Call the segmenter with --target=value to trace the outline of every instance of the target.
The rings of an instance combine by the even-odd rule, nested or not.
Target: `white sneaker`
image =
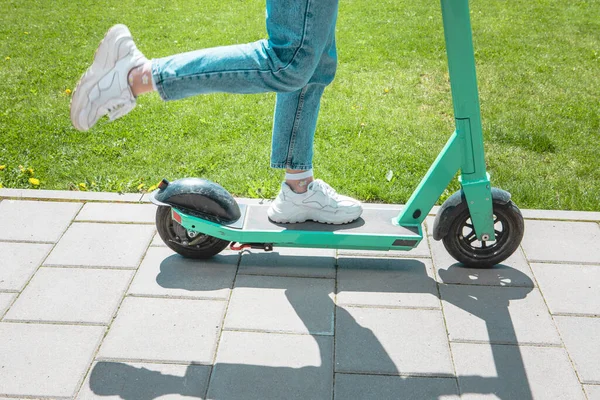
[[[281,186],[281,191],[268,210],[268,216],[270,220],[279,223],[298,223],[310,220],[317,222],[332,224],[342,224],[351,222],[359,218],[362,213],[362,206],[358,201],[349,197],[340,195],[326,183],[318,179],[310,183],[307,188],[307,192],[300,194],[294,192],[284,181]]]
[[[136,102],[128,83],[128,74],[131,69],[143,64],[147,60],[134,44],[130,31],[125,25],[115,25],[107,33],[96,51],[93,62],[79,81],[73,93],[70,114],[72,122],[75,128],[81,131],[86,131],[96,124],[101,117],[108,114],[110,121],[120,118],[132,110],[135,106]]]

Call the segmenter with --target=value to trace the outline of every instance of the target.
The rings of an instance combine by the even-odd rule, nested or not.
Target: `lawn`
[[[69,116],[70,91],[90,63],[95,49],[107,29],[116,22],[128,24],[140,49],[150,58],[206,47],[254,41],[265,37],[264,1],[110,0],[99,2],[87,0],[0,0],[0,161],[0,185],[6,188],[27,188],[129,192],[145,191],[162,178],[202,177],[217,181],[238,197],[275,197],[283,174],[268,167],[274,94],[245,95],[217,94],[164,103],[154,94],[139,99],[137,108],[127,117],[110,124],[103,120],[87,134],[71,127]],[[600,0],[472,0],[471,7],[487,162],[493,185],[509,191],[520,208],[600,210],[600,168],[596,165],[600,150]],[[454,128],[439,1],[346,0],[341,2],[337,36],[339,63],[337,78],[324,94],[315,144],[315,173],[341,192],[369,202],[405,203]],[[442,199],[459,188],[454,181]]]

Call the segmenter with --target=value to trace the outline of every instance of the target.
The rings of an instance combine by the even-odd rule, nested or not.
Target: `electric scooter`
[[[226,189],[216,183],[198,178],[186,178],[170,182],[164,179],[150,196],[150,200],[157,205],[156,223],[159,234],[166,245],[184,257],[195,258],[210,258],[231,245],[231,249],[257,248],[269,251],[277,246],[292,247],[380,250],[410,250],[418,246],[423,238],[422,223],[458,171],[461,189],[446,200],[437,212],[433,227],[433,239],[442,241],[446,249],[456,260],[469,267],[488,268],[505,260],[518,248],[524,234],[524,221],[519,208],[512,202],[510,193],[491,186],[484,159],[484,148],[468,0],[441,0],[442,15],[456,128],[401,212],[386,209],[366,208],[359,220],[343,225],[329,225],[311,222],[292,224],[278,224],[269,220],[267,214],[268,205],[238,203]]]

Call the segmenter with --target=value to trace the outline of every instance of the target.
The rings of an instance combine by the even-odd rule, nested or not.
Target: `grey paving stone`
[[[8,308],[12,303],[14,299],[17,295],[16,293],[0,293],[0,318],[1,320]]]
[[[133,275],[133,271],[66,268],[40,268],[5,317],[6,320],[40,321],[108,324],[111,320]]]
[[[155,223],[155,216],[157,207],[152,204],[131,204],[109,203],[88,203],[83,206],[75,221],[110,222],[137,223]]]
[[[82,223],[73,223],[50,254],[43,264],[47,266],[71,266],[96,267],[137,268],[140,261],[150,242],[155,231],[154,226],[146,225],[116,224]]]
[[[150,194],[152,193],[147,193],[143,194],[141,199],[140,200],[141,203],[150,203]]]
[[[437,278],[440,283],[455,284],[462,284],[492,286],[527,287],[534,287],[535,284],[531,270],[521,250],[517,249],[515,253],[502,263],[488,269],[468,268],[455,260],[448,254],[441,242],[432,242],[433,260]]]
[[[341,257],[338,261],[338,281],[336,301],[338,305],[353,305],[432,308],[441,308],[431,262],[427,259],[416,260],[392,258],[355,258]]]
[[[522,243],[527,259],[531,262],[558,262],[581,263],[591,263],[600,264],[600,228],[597,223],[589,222],[540,221],[532,220],[525,220],[525,234]]]
[[[575,211],[553,210],[533,210],[528,209],[524,210],[521,210],[524,218],[529,219],[561,220],[584,221],[600,221],[600,212],[589,212]]]
[[[16,198],[20,198],[24,197],[22,195],[24,191],[23,189],[0,188],[0,199],[1,201],[3,198],[12,199]]]
[[[93,358],[94,353],[102,338],[105,328],[96,326],[77,326],[42,324],[26,324],[1,322],[0,327],[0,371],[0,395],[17,397],[22,396],[41,397],[39,396],[68,397],[74,396]]]
[[[565,345],[567,351],[575,366],[577,372],[582,383],[595,384],[600,384],[600,370],[598,361],[600,358],[600,343],[597,339],[600,328],[600,318],[574,317],[567,317],[557,316],[555,319]]]
[[[508,399],[537,399],[560,400],[564,399],[575,400],[585,398],[580,384],[563,348],[551,347],[499,345],[452,343],[451,346],[462,399],[474,400],[482,398],[489,394],[491,398]]]
[[[425,219],[423,223],[423,227],[425,232],[426,231],[428,236],[432,236],[433,234],[433,230],[435,218],[440,208],[440,206],[435,206]]]
[[[100,349],[97,359],[105,361],[111,360],[148,361],[162,361],[176,363],[195,363],[208,364],[212,363],[226,303],[222,301],[144,298],[126,297]]]
[[[129,294],[154,296],[175,297],[212,298],[228,299],[235,277],[239,255],[233,252],[221,254],[207,260],[199,260],[187,259],[177,254],[165,247],[151,247],[147,252],[142,262],[129,290]]]
[[[330,279],[239,275],[235,283],[224,325],[226,329],[256,330],[274,332],[308,333],[313,334],[333,335],[334,305],[333,296],[335,281]]]
[[[535,285],[532,272],[526,259],[521,249],[517,249],[515,253],[502,263],[495,266],[489,269],[467,268],[449,255],[442,242],[435,241],[430,238],[433,257],[433,263],[439,283],[497,286],[532,287]]]
[[[427,216],[425,220],[423,226],[428,236],[432,236],[433,234],[433,230],[435,217],[433,216]]]
[[[159,234],[157,233],[156,233],[152,241],[151,246],[160,247],[167,247],[167,246],[161,238]]]
[[[446,400],[459,399],[457,383],[455,378],[408,377],[403,376],[401,377],[373,375],[343,374],[335,374],[334,400],[346,400],[350,399],[373,400],[395,400],[402,399],[421,400],[442,399]]]
[[[600,385],[583,385],[588,400],[600,400]]]
[[[82,203],[69,203],[34,201],[15,200],[5,200],[0,203],[0,221],[2,221],[0,232],[0,240],[17,241],[49,242],[53,243],[58,241],[82,206]]]
[[[267,252],[255,250],[242,252],[239,273],[242,274],[265,275],[309,277],[335,278],[336,251],[333,249],[313,249],[291,248],[277,248],[272,252]]]
[[[415,375],[445,377],[454,375],[445,328],[441,312],[437,310],[362,308],[344,306],[336,309],[336,331],[335,352],[336,372],[397,375]]]
[[[595,315],[600,315],[600,266],[556,264],[532,264],[532,268],[538,282],[538,284],[552,314]]]
[[[266,400],[293,399],[331,399],[333,388],[333,337],[281,334],[273,334],[254,332],[236,332],[224,331],[221,339],[213,372],[211,376],[207,399],[262,399]]]
[[[69,200],[92,201],[136,202],[139,202],[141,198],[141,194],[125,193],[125,194],[101,192],[66,191],[52,190],[10,189],[0,189],[0,198],[5,197],[9,198],[26,199],[53,200]]]
[[[107,362],[95,362],[77,397],[78,400],[99,399],[113,400],[128,399],[167,399],[204,398],[207,388],[211,367],[198,365],[149,364],[144,363]]]
[[[17,243],[0,242],[0,278],[0,290],[10,290],[21,291],[52,248],[51,244]]]
[[[450,341],[489,342],[499,344],[536,344],[561,345],[561,341],[548,310],[538,289],[503,287],[488,287],[464,285],[440,285],[440,290]]]

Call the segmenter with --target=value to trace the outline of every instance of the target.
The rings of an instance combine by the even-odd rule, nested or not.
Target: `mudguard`
[[[452,221],[468,206],[462,189],[455,193],[445,201],[438,211],[434,222],[433,231],[433,236],[434,240],[439,241],[448,234]],[[511,197],[510,193],[499,188],[491,187],[492,199],[494,203],[504,205],[510,202]]]
[[[221,224],[230,224],[238,220],[241,216],[240,208],[234,198],[228,191],[218,184],[208,180],[197,178],[184,178],[169,182],[164,178],[158,189],[150,194],[150,201],[155,204],[165,206],[173,206],[188,214],[213,222]]]

